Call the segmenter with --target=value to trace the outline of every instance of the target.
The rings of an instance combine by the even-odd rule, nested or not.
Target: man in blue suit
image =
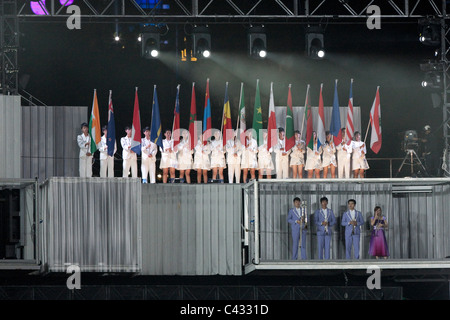
[[[318,257],[322,260],[325,255],[325,259],[330,259],[330,246],[332,235],[332,227],[336,222],[335,216],[332,210],[327,208],[328,203],[328,199],[325,197],[320,198],[321,208],[316,210],[314,216],[315,223],[317,227],[318,251]]]
[[[302,210],[300,207],[301,202],[300,198],[296,197],[293,201],[295,206],[289,210],[287,222],[291,224],[292,236],[292,260],[298,260],[298,250],[300,238],[300,230],[302,230],[301,247],[301,259],[306,261],[306,233],[307,221],[306,212],[302,214]]]
[[[359,259],[360,233],[360,227],[364,222],[362,214],[360,211],[355,210],[356,201],[353,198],[348,201],[348,209],[343,215],[341,224],[345,227],[345,239],[346,255],[346,259],[351,259],[351,250],[353,245],[354,253],[354,258]]]

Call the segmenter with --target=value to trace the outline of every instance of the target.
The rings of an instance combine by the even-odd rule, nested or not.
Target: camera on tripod
[[[402,150],[402,151],[406,152],[409,150],[413,150],[418,153],[419,145],[419,139],[417,133],[417,131],[413,130],[406,130],[403,135]]]

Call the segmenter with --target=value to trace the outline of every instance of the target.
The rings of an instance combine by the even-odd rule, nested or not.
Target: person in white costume
[[[145,127],[143,131],[145,137],[141,139],[141,165],[142,183],[148,183],[147,177],[151,183],[156,183],[156,156],[158,149],[156,144],[150,140],[150,127]]]
[[[204,142],[201,134],[199,136],[197,144],[195,148],[193,169],[197,171],[197,183],[201,183],[202,177],[203,175],[203,182],[207,184],[207,175],[209,170],[211,169],[209,155],[211,151],[209,142]]]
[[[274,165],[272,159],[272,154],[273,148],[271,147],[268,151],[267,148],[267,139],[268,133],[264,131],[263,136],[263,141],[264,141],[263,145],[259,146],[258,149],[258,175],[259,179],[262,179],[265,174],[267,179],[271,179],[272,172],[274,169]]]
[[[276,179],[285,179],[289,178],[289,155],[291,152],[291,150],[286,151],[286,145],[285,130],[281,127],[277,129],[279,130],[279,135],[278,142],[274,148],[274,151],[276,155],[275,159],[276,171]]]
[[[295,179],[299,178],[299,179],[303,178],[303,171],[305,163],[305,143],[302,139],[301,141],[301,136],[300,131],[296,130],[295,133],[295,146],[292,148],[290,156],[290,167],[292,167],[293,171],[293,178]]]
[[[107,137],[107,127],[106,125],[102,127],[103,136],[101,137],[101,141],[99,145],[100,157],[100,177],[114,177],[114,154],[117,150],[117,145],[115,141],[113,157],[108,154]]]
[[[194,151],[191,148],[191,144],[189,132],[186,130],[181,133],[182,139],[178,146],[178,168],[177,168],[180,172],[179,176],[180,178],[180,183],[186,182],[189,184],[191,183],[190,172],[192,168],[193,164],[192,155]]]
[[[228,140],[226,147],[227,156],[228,176],[228,182],[232,184],[235,177],[236,183],[240,183],[241,160],[242,150],[242,145],[239,140],[239,137],[235,134],[233,139]]]
[[[177,150],[174,149],[173,144],[173,139],[171,139],[171,130],[167,129],[164,134],[165,138],[162,142],[163,142],[163,148],[160,147],[161,154],[160,169],[163,169],[163,183],[167,183],[169,172],[170,176],[169,183],[175,183],[175,170],[177,167],[177,155],[176,157]]]
[[[331,131],[326,131],[326,142],[322,147],[323,152],[322,155],[323,179],[328,177],[328,171],[330,170],[331,174],[331,178],[336,178],[336,169],[337,165],[336,156],[336,148],[333,141],[333,137],[330,132]]]
[[[258,165],[257,161],[257,157],[258,147],[256,139],[252,138],[252,131],[248,130],[246,134],[245,141],[245,146],[243,146],[243,150],[241,164],[241,168],[243,172],[243,181],[244,183],[248,182],[248,171],[250,170],[251,179],[255,179],[257,177],[255,172]]]
[[[224,184],[224,178],[223,171],[225,167],[225,158],[223,145],[223,141],[221,136],[221,132],[217,130],[214,134],[214,138],[211,142],[211,157],[212,179],[216,181],[217,173],[219,173],[219,182]]]
[[[322,163],[321,158],[322,150],[322,146],[318,147],[317,139],[317,135],[315,131],[313,131],[313,147],[312,149],[308,147],[307,148],[307,157],[305,167],[305,169],[308,173],[308,177],[309,179],[313,178],[313,174],[316,178],[320,178],[320,172],[322,169]]]
[[[351,143],[352,153],[352,162],[353,178],[364,178],[364,171],[370,168],[368,164],[365,156],[367,151],[365,143],[361,139],[361,135],[359,132],[355,132],[354,139]]]
[[[122,150],[123,168],[123,177],[128,177],[131,168],[131,173],[133,178],[137,178],[137,156],[135,152],[131,148],[132,139],[131,134],[132,134],[132,130],[130,126],[125,127],[126,136],[121,138],[121,144],[123,151]]]
[[[77,136],[77,143],[80,149],[79,156],[79,173],[80,177],[92,177],[92,160],[93,156],[90,150],[90,144],[91,138],[89,134],[89,127],[87,123],[81,123],[81,129],[82,133]]]
[[[340,144],[336,146],[337,154],[338,177],[338,178],[342,179],[344,178],[349,179],[351,173],[350,169],[351,161],[351,155],[352,153],[351,144],[347,144],[346,133],[346,129],[342,127],[341,132],[342,136],[342,140]]]

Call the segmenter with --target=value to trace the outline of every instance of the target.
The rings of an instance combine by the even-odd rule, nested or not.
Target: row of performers
[[[270,179],[274,170],[278,179],[286,179],[291,177],[288,169],[292,168],[292,179],[302,178],[305,170],[308,178],[322,178],[327,178],[330,171],[331,178],[350,178],[352,169],[354,178],[364,177],[364,171],[369,168],[365,155],[366,147],[359,133],[355,131],[354,140],[349,143],[334,144],[332,135],[327,131],[325,144],[318,146],[316,133],[313,132],[313,148],[305,146],[299,131],[295,131],[295,146],[289,150],[285,150],[286,139],[284,129],[279,127],[278,143],[273,147],[267,149],[267,133],[264,133],[264,143],[258,147],[257,141],[253,138],[250,130],[246,132],[245,145],[242,144],[237,136],[227,142],[224,147],[220,131],[216,131],[211,140],[204,143],[201,134],[193,151],[191,148],[189,132],[184,131],[181,136],[180,142],[175,148],[170,129],[164,132],[163,148],[159,147],[150,140],[150,128],[146,127],[143,131],[144,135],[141,142],[141,170],[143,183],[156,183],[156,156],[158,149],[161,153],[160,168],[163,172],[163,183],[174,182],[178,169],[180,182],[191,182],[190,171],[194,169],[197,173],[197,183],[208,183],[208,172],[212,170],[212,177],[214,181],[219,175],[219,182],[224,183],[224,168],[228,168],[228,183],[240,183],[241,171],[243,175],[243,181],[247,183],[249,174],[251,179],[255,179],[258,169],[258,177]],[[123,166],[123,177],[128,177],[130,172],[132,177],[137,177],[137,154],[131,150],[132,136],[131,127],[125,127],[126,136],[121,138]],[[90,148],[90,138],[87,126],[82,126],[82,133],[76,138],[80,149],[80,177],[92,177],[92,156],[89,152]],[[107,130],[105,125],[99,146],[100,154],[100,177],[114,177],[114,158],[108,155],[106,142]],[[272,153],[275,153],[275,164],[272,158]],[[346,129],[342,129],[343,137]]]

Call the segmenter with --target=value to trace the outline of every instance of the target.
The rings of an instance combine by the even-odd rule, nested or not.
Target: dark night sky
[[[198,119],[202,120],[206,79],[210,78],[213,127],[220,128],[225,82],[229,81],[229,93],[232,110],[232,121],[236,122],[240,84],[242,80],[245,84],[247,112],[247,127],[251,126],[256,79],[260,79],[261,100],[263,105],[263,118],[266,127],[270,82],[274,82],[275,105],[286,105],[288,83],[292,83],[293,105],[303,106],[307,83],[311,84],[311,97],[313,106],[318,104],[320,82],[324,83],[324,105],[332,105],[335,79],[339,79],[338,85],[340,105],[347,106],[350,78],[354,78],[353,92],[355,105],[362,108],[362,131],[365,131],[377,86],[380,86],[382,115],[383,147],[377,156],[370,150],[368,157],[401,157],[399,132],[409,129],[420,130],[426,123],[436,129],[442,122],[442,109],[433,109],[430,95],[420,85],[424,75],[418,66],[423,60],[434,58],[434,48],[422,45],[418,40],[418,23],[381,23],[381,30],[368,30],[365,24],[327,24],[325,33],[326,59],[319,61],[304,57],[304,25],[283,24],[279,25],[266,25],[269,57],[261,61],[246,57],[245,25],[211,25],[213,59],[194,63],[180,62],[176,56],[176,38],[181,51],[185,34],[191,26],[171,25],[163,39],[170,42],[159,60],[145,60],[140,57],[140,47],[136,40],[137,25],[121,25],[122,39],[118,46],[113,40],[114,25],[82,22],[82,30],[67,30],[65,23],[53,23],[49,24],[25,22],[20,25],[22,51],[19,58],[21,75],[27,74],[31,76],[26,89],[48,105],[89,106],[89,114],[92,103],[93,89],[97,88],[102,124],[106,124],[108,93],[112,89],[116,118],[116,130],[118,137],[122,136],[123,125],[131,124],[134,99],[134,88],[139,86],[139,97],[142,126],[150,125],[153,85],[157,84],[163,129],[172,126],[176,84],[181,83],[181,128],[188,128],[188,123],[192,81],[196,81],[196,90]]]

